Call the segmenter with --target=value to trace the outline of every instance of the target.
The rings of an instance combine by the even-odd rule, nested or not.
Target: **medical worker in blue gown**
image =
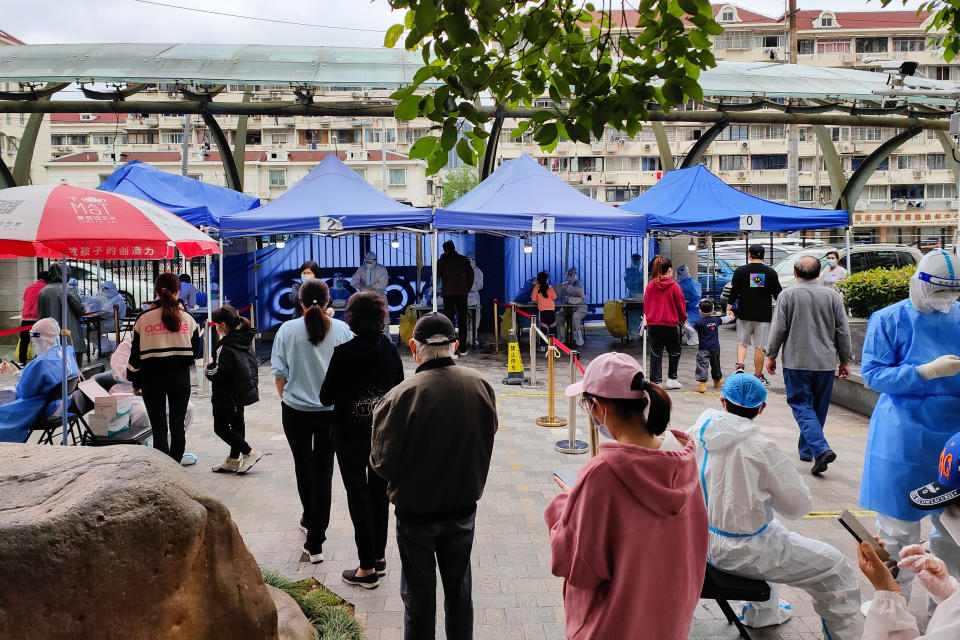
[[[60,414],[61,402],[59,397],[47,407],[47,395],[62,382],[63,357],[59,339],[59,324],[50,317],[36,321],[30,332],[31,347],[36,358],[28,363],[21,373],[16,386],[15,400],[0,406],[0,442],[24,442],[29,435],[31,427],[42,418],[54,417]],[[67,345],[67,365],[68,377],[78,376],[78,371],[73,346]]]
[[[642,257],[635,252],[631,257],[631,264],[625,269],[623,278],[627,293],[628,299],[641,300],[643,296],[644,286]],[[628,309],[626,313],[628,336],[634,336],[640,339],[642,334],[640,330],[643,319],[643,313],[641,309]]]
[[[941,250],[934,250],[923,257],[911,281],[909,298],[874,313],[869,320],[864,346],[861,372],[868,386],[882,394],[871,417],[861,484],[860,506],[877,512],[878,535],[893,556],[897,556],[902,547],[921,542],[921,519],[931,513],[913,508],[908,498],[910,491],[928,482],[930,466],[936,463],[943,447],[955,431],[960,414],[960,329],[960,259]],[[930,538],[930,552],[945,561],[951,574],[960,578],[960,547],[939,524],[940,511],[933,514],[933,523],[937,530]],[[914,572],[901,571],[898,580],[904,588],[908,586]]]
[[[699,307],[702,296],[702,288],[699,282],[691,276],[687,264],[680,264],[676,270],[676,280],[684,296],[687,318],[683,328],[683,344],[692,345],[698,344],[698,336],[693,327],[702,317]]]

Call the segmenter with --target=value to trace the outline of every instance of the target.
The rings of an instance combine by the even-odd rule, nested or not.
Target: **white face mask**
[[[598,423],[593,417],[592,409],[588,414],[592,424],[594,425],[600,434],[609,439],[615,440],[608,428],[605,424],[605,416],[603,423]]]
[[[938,291],[930,296],[926,302],[933,310],[943,313],[947,312],[952,308],[953,303],[957,301],[957,291]]]
[[[949,535],[960,545],[960,505],[954,504],[945,508],[941,514],[940,519],[940,523]]]

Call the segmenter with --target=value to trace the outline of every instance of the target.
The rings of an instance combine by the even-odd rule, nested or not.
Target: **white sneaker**
[[[322,551],[316,553],[312,553],[305,545],[302,549],[303,553],[308,557],[308,561],[313,564],[318,564],[324,562],[324,557]]]
[[[669,390],[677,390],[682,389],[682,384],[677,381],[678,380],[668,378],[663,386],[664,389]]]
[[[579,330],[574,331],[574,343],[578,346],[583,346],[584,344],[583,333]]]
[[[197,456],[192,453],[185,453],[182,458],[181,463],[182,466],[191,466],[197,464],[198,460]]]
[[[237,472],[240,466],[240,459],[228,458],[227,458],[221,463],[212,467],[211,470],[218,473],[225,472]]]
[[[237,474],[245,474],[252,469],[254,465],[262,459],[263,453],[253,449],[251,449],[250,453],[242,456],[242,458],[238,468],[236,471]]]

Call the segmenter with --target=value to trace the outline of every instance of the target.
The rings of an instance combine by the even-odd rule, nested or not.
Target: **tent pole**
[[[67,396],[68,374],[66,343],[65,338],[69,333],[67,326],[67,289],[69,279],[67,269],[66,255],[62,253],[61,271],[62,279],[61,283],[62,287],[61,296],[61,333],[60,339],[61,345],[62,360],[61,405],[60,411],[62,430],[62,445],[67,445],[67,436],[69,423],[68,414]]]
[[[648,285],[649,273],[649,250],[650,238],[649,234],[645,234],[643,238],[643,246],[642,250],[643,260],[643,287],[641,296],[641,300],[645,299],[646,286]],[[649,375],[647,364],[647,357],[648,353],[647,346],[647,332],[645,324],[645,305],[642,304],[642,322],[641,326],[643,331],[642,344],[643,355],[642,360],[642,367],[645,375]]]
[[[847,273],[850,274],[851,272],[851,262],[850,239],[850,228],[846,226],[845,231],[845,240]]]
[[[768,261],[771,267],[773,265],[773,261],[774,239],[774,235],[772,231],[770,234],[770,254],[768,258]]]
[[[715,237],[711,235],[712,261],[711,267],[712,289],[715,295],[716,293],[716,252]]]
[[[221,307],[225,304],[224,279],[223,244],[223,240],[222,237],[219,241],[220,254],[219,255],[219,268],[218,272],[219,284],[218,289],[219,301],[219,306]]]
[[[439,293],[437,283],[437,262],[438,240],[438,232],[434,227],[432,235],[432,249],[431,253],[432,271],[432,309],[435,314],[438,310],[437,300]]]
[[[212,264],[211,256],[208,253],[205,257],[206,266],[205,271],[207,298],[206,302],[207,316],[206,326],[204,327],[205,345],[205,365],[212,361],[212,343],[210,333],[210,327],[212,320],[212,285],[210,272]],[[206,376],[197,376],[202,381],[206,380]],[[207,383],[203,382],[205,389]]]

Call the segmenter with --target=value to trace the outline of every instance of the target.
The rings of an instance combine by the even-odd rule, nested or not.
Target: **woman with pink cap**
[[[699,487],[693,440],[681,431],[667,430],[671,408],[670,398],[660,386],[647,381],[636,359],[622,353],[605,353],[590,363],[581,382],[568,386],[566,396],[581,395],[581,404],[600,433],[616,442],[600,444],[599,454],[583,466],[572,488],[557,480],[563,491],[548,506],[544,517],[550,529],[553,574],[565,578],[564,593],[567,639],[654,638],[661,640],[686,640],[700,592],[706,565],[708,524],[704,501]]]

